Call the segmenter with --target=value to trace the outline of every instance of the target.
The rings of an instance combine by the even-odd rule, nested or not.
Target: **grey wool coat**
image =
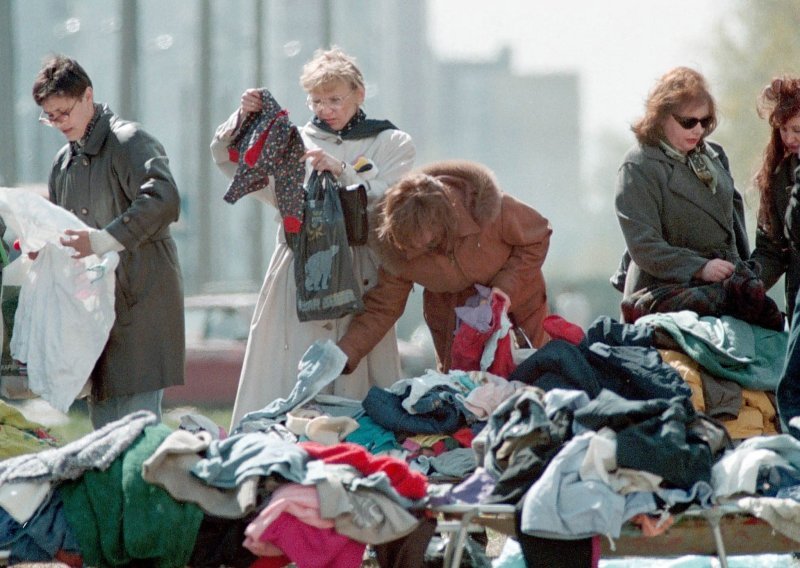
[[[81,152],[74,153],[69,144],[61,149],[55,159],[49,181],[50,201],[72,212],[88,226],[106,230],[124,246],[116,272],[116,318],[107,343],[92,373],[92,395],[95,400],[155,390],[184,383],[185,341],[182,280],[175,243],[170,234],[169,225],[179,218],[180,199],[163,146],[136,124],[122,120],[105,105]]]
[[[624,297],[644,288],[650,288],[669,283],[689,283],[696,272],[710,259],[718,257],[733,261],[749,258],[749,246],[745,226],[743,201],[730,174],[727,158],[721,146],[711,143],[706,143],[718,154],[714,161],[718,171],[718,183],[714,193],[695,175],[688,165],[668,156],[658,147],[638,144],[626,154],[618,172],[615,205],[617,217],[631,258],[624,286]]]

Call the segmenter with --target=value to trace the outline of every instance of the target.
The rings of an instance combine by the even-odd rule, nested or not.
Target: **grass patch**
[[[74,402],[67,415],[53,408],[41,399],[31,399],[23,401],[4,401],[18,409],[30,421],[38,423],[47,428],[51,435],[62,445],[81,438],[93,430],[85,401],[79,400]],[[180,422],[180,417],[187,413],[200,414],[208,418],[227,431],[230,424],[232,413],[232,408],[212,408],[182,406],[178,407],[163,407],[163,422],[171,428],[176,429]]]

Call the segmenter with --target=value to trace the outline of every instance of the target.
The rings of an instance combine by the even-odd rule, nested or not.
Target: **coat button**
[[[364,279],[363,282],[363,286],[369,286],[369,281],[370,283],[369,279]]]
[[[89,162],[87,158],[83,158],[82,162],[84,166],[88,166],[89,164]]]
[[[129,223],[130,221],[131,220],[129,215],[124,215],[122,218],[123,223]]]
[[[84,215],[88,215],[89,211],[87,208],[82,208],[81,210],[81,214]]]

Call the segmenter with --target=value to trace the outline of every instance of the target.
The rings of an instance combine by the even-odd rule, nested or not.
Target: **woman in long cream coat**
[[[416,151],[410,136],[386,121],[367,120],[361,107],[365,96],[363,77],[351,58],[338,49],[317,52],[304,68],[301,83],[309,94],[308,103],[315,117],[299,129],[305,147],[306,177],[315,169],[331,171],[343,185],[365,183],[370,204],[381,197],[386,189],[412,168]],[[279,229],[277,244],[269,265],[253,317],[232,418],[232,428],[249,412],[259,410],[275,399],[288,397],[296,381],[299,360],[314,341],[329,339],[335,342],[346,332],[351,316],[333,320],[300,322],[296,313],[296,292],[292,252],[285,242],[283,231]],[[350,376],[336,379],[332,394],[361,400],[371,386],[389,386],[401,376],[396,334],[392,329]],[[243,93],[241,107],[218,128],[211,145],[213,159],[225,174],[233,178],[237,164],[230,161],[227,149],[247,113],[261,110],[261,101],[258,90],[252,89]],[[377,283],[378,262],[375,255],[366,245],[351,248],[356,278],[365,292]],[[274,180],[267,187],[250,195],[276,207]]]

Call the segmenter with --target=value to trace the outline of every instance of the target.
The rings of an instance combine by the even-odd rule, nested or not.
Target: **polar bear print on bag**
[[[339,250],[339,246],[334,244],[328,249],[319,251],[310,256],[306,262],[305,269],[305,289],[312,292],[317,291],[327,290],[330,283],[333,258]]]

